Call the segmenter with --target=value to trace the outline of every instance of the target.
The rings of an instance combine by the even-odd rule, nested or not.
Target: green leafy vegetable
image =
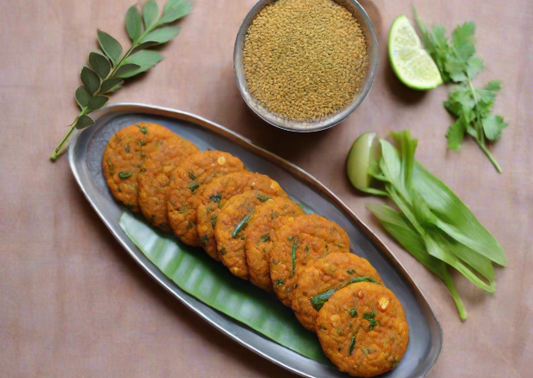
[[[50,158],[53,162],[65,151],[70,137],[74,129],[82,129],[95,123],[88,115],[106,104],[109,95],[122,87],[125,79],[135,76],[147,70],[160,62],[163,58],[158,52],[144,49],[170,41],[178,34],[179,28],[172,26],[163,26],[188,14],[192,7],[191,3],[187,0],[168,0],[161,16],[157,4],[154,0],[150,0],[144,5],[142,18],[139,12],[134,5],[127,10],[125,25],[132,44],[124,53],[121,45],[114,37],[103,31],[97,29],[97,39],[102,51],[94,51],[89,54],[89,66],[84,66],[81,71],[80,76],[83,86],[76,90],[75,99],[80,108],[80,113],[74,121],[65,136],[51,154]]]
[[[218,194],[219,195],[214,195],[210,196],[210,200],[216,203],[221,201],[222,197],[222,196]]]
[[[253,213],[249,213],[237,224],[235,228],[232,232],[232,234],[231,234],[233,238],[237,238],[239,232],[246,226],[250,219]]]
[[[292,261],[292,268],[291,277],[294,276],[296,267],[296,250],[299,239],[299,237],[296,237],[292,245],[291,257]],[[289,240],[293,239],[292,238],[291,236]]]
[[[132,176],[132,172],[126,171],[121,171],[123,172],[119,172],[118,175],[121,179],[126,179]]]
[[[482,88],[475,88],[473,83],[474,79],[484,67],[483,60],[475,55],[475,24],[471,21],[459,26],[453,31],[451,42],[447,37],[443,25],[436,25],[429,29],[420,19],[414,10],[415,17],[423,36],[424,45],[436,63],[445,82],[457,84],[449,95],[448,100],[444,102],[445,108],[458,119],[449,128],[447,134],[448,148],[458,152],[465,135],[471,135],[492,163],[498,172],[503,171],[488,149],[487,142],[495,142],[501,137],[503,129],[508,126],[500,115],[491,115],[496,95],[501,89],[501,81],[492,81]]]
[[[372,309],[371,313],[367,313],[363,314],[363,318],[369,321],[370,325],[369,326],[369,331],[376,327],[378,324],[378,322],[374,319],[375,315],[374,309]]]
[[[139,249],[160,271],[181,289],[211,307],[246,325],[255,331],[296,352],[311,359],[326,362],[326,358],[315,334],[304,329],[297,320],[291,310],[276,300],[268,293],[235,277],[221,264],[213,260],[203,253],[199,253],[195,248],[187,246],[165,233],[157,230],[146,224],[140,217],[136,217],[128,213],[124,213],[120,220],[120,226]]]
[[[256,194],[256,198],[260,200],[262,202],[264,202],[270,199],[272,199],[272,197],[270,196],[263,196],[259,194]]]
[[[370,277],[357,277],[351,279],[342,286],[335,288],[330,289],[313,297],[310,298],[310,301],[313,307],[318,312],[322,307],[331,297],[336,291],[351,284],[361,282],[365,282],[378,283]]]
[[[490,293],[494,293],[495,286],[493,262],[505,267],[506,261],[503,249],[492,235],[485,229],[468,208],[448,187],[415,160],[416,139],[412,139],[409,130],[393,134],[397,147],[380,138],[382,154],[378,161],[371,165],[370,173],[380,185],[380,192],[385,193],[398,207],[399,211],[385,205],[367,205],[383,226],[396,240],[425,266],[442,279],[450,291],[462,320],[466,320],[467,314],[463,304],[456,291],[448,271],[447,265],[456,269],[475,285]],[[367,191],[364,187],[359,189]]]
[[[356,335],[354,335],[351,340],[349,347],[349,355],[351,355],[353,351],[355,345]]]
[[[197,182],[194,182],[189,185],[188,184],[188,189],[190,189],[190,191],[194,193],[199,187],[201,185]]]

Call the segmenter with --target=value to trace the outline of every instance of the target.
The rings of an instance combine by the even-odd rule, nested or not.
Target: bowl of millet
[[[356,0],[260,0],[245,17],[237,35],[234,52],[234,68],[239,90],[245,102],[257,115],[270,124],[285,130],[297,132],[313,132],[328,129],[345,120],[364,100],[371,88],[378,63],[377,41],[372,24],[366,12]]]

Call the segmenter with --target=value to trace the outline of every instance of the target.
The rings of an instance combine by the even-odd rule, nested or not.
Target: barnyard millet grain
[[[247,84],[251,93],[259,103],[270,111],[288,119],[306,121],[319,119],[334,114],[349,104],[360,90],[368,69],[368,60],[366,40],[359,23],[347,9],[331,0],[280,0],[263,9],[256,17],[249,28],[244,42],[243,63]]]

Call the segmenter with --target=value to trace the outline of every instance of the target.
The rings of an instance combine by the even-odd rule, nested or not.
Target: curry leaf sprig
[[[121,45],[115,38],[103,31],[97,29],[97,37],[101,50],[93,51],[89,54],[88,64],[82,68],[80,76],[82,84],[75,92],[75,99],[81,111],[69,128],[68,132],[55,149],[50,157],[52,161],[56,160],[66,149],[69,138],[75,129],[83,129],[95,123],[88,115],[106,104],[111,94],[122,87],[125,79],[130,78],[146,71],[161,61],[164,57],[157,52],[145,49],[168,42],[174,38],[181,30],[177,27],[169,24],[174,22],[188,14],[192,8],[192,4],[187,0],[168,0],[161,15],[156,0],[149,0],[143,5],[142,16],[134,5],[127,10],[125,24],[127,33],[132,43],[130,47],[124,53]]]
[[[370,165],[369,173],[374,179],[374,183],[369,187],[358,187],[361,191],[389,197],[398,209],[385,205],[367,205],[383,226],[399,243],[425,266],[444,281],[451,294],[462,320],[466,320],[467,312],[455,288],[449,272],[449,266],[458,271],[475,285],[490,293],[495,293],[495,277],[493,263],[505,267],[506,261],[503,249],[494,237],[485,229],[468,208],[448,187],[416,161],[415,156],[417,140],[412,138],[409,131],[393,133],[398,148],[387,141],[380,138],[381,156]]]
[[[476,142],[492,163],[499,173],[503,171],[488,149],[487,144],[498,140],[501,136],[503,130],[507,125],[501,116],[491,114],[494,104],[496,94],[501,90],[501,81],[490,81],[484,88],[476,88],[472,82],[484,67],[483,60],[475,55],[476,51],[474,42],[475,24],[471,21],[459,26],[453,31],[451,41],[447,37],[443,25],[435,25],[429,30],[414,11],[415,17],[423,36],[424,45],[438,67],[444,82],[457,84],[449,95],[449,99],[443,103],[445,108],[457,118],[456,122],[448,128],[447,136],[449,149],[458,151],[466,133],[474,138]]]

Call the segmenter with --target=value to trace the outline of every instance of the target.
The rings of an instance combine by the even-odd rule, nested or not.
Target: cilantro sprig
[[[180,29],[170,24],[187,15],[193,7],[188,0],[168,0],[161,15],[158,5],[155,0],[149,0],[143,5],[142,16],[135,6],[131,6],[126,13],[125,27],[132,44],[124,53],[121,45],[114,37],[103,31],[97,29],[97,37],[101,50],[93,51],[89,54],[88,65],[84,65],[80,74],[82,85],[75,91],[75,99],[80,108],[80,112],[59,144],[49,158],[54,161],[66,150],[70,136],[75,129],[83,129],[92,125],[95,121],[88,115],[106,104],[111,94],[122,87],[125,80],[146,71],[160,62],[164,57],[157,52],[145,49],[171,41],[179,33]]]
[[[471,135],[492,163],[498,172],[502,172],[501,168],[486,145],[496,141],[501,137],[503,129],[508,125],[501,116],[490,114],[493,108],[496,95],[501,89],[501,81],[490,81],[484,88],[476,88],[472,82],[484,68],[483,60],[476,55],[475,41],[474,37],[476,27],[474,22],[467,22],[455,28],[450,41],[446,35],[445,28],[441,25],[435,25],[430,29],[422,22],[414,9],[415,17],[423,36],[423,41],[426,48],[438,67],[444,82],[456,84],[444,105],[447,110],[457,118],[456,122],[450,126],[447,132],[448,148],[454,151],[458,151],[466,134]]]

